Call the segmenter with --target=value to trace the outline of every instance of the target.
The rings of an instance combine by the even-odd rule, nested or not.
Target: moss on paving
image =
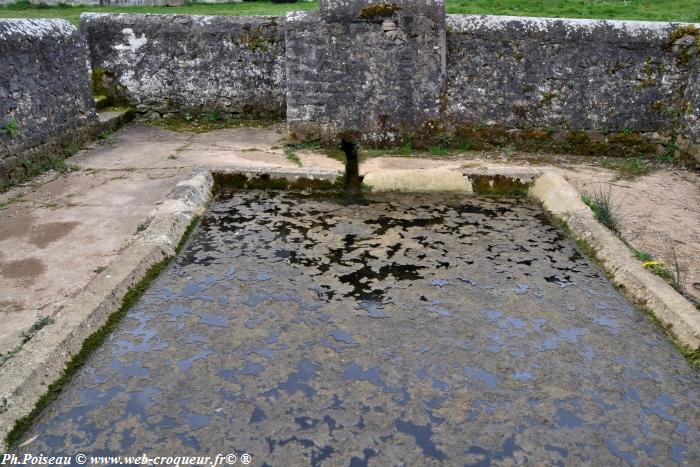
[[[180,132],[184,132],[205,133],[217,130],[231,128],[266,128],[283,122],[283,120],[277,119],[265,119],[247,118],[235,119],[225,118],[216,112],[212,112],[195,116],[186,113],[182,116],[149,120],[148,124],[168,130]]]
[[[167,267],[170,262],[182,249],[187,240],[199,221],[199,216],[192,219],[175,250],[177,254],[168,257],[149,267],[140,281],[128,289],[118,310],[111,314],[103,326],[93,333],[84,341],[80,350],[66,365],[61,375],[56,381],[49,385],[43,396],[37,402],[31,412],[18,420],[12,430],[6,435],[5,442],[8,448],[13,449],[22,438],[33,425],[40,414],[47,407],[58,397],[64,387],[84,365],[90,356],[106,339],[117,327],[130,309],[134,306],[163,270]]]
[[[452,14],[479,14],[581,18],[700,22],[700,3],[696,0],[611,0],[607,1],[573,0],[473,0],[446,0],[446,12]],[[19,4],[0,7],[0,17],[64,18],[77,25],[81,12],[120,13],[174,13],[183,14],[248,16],[253,15],[283,15],[289,11],[318,9],[318,1],[289,3],[274,3],[268,0],[260,0],[229,4],[193,4],[175,7],[135,6],[125,7],[103,6],[71,6],[41,7],[30,5],[28,1],[23,1]]]

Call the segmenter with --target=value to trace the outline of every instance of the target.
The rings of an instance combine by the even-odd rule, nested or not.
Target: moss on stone
[[[118,81],[114,74],[99,67],[96,67],[91,70],[91,83],[93,96],[103,96],[106,98],[102,102],[103,107],[112,106],[129,106],[125,91]]]
[[[379,4],[372,4],[365,7],[361,9],[358,17],[361,19],[372,20],[372,19],[385,18],[393,16],[394,14],[402,9],[399,5],[386,3]]]
[[[471,175],[470,173],[469,178],[472,184],[473,191],[478,194],[494,195],[511,197],[518,196],[526,196],[531,184],[530,182],[524,182],[517,178],[500,175]]]
[[[237,173],[220,173],[214,173],[215,187],[217,191],[224,188],[238,190],[248,189],[267,190],[287,190],[310,191],[337,191],[343,187],[343,178],[341,177],[334,181],[301,177],[297,179],[290,180],[284,177],[276,177],[270,174],[262,174],[249,177],[243,174]]]
[[[686,36],[691,36],[696,38],[696,45],[700,45],[700,29],[693,25],[685,25],[687,26],[682,26],[676,29],[669,35],[668,40],[668,45],[671,46],[675,45],[678,40]]]
[[[679,57],[679,62],[684,66],[688,66],[694,56],[698,54],[698,49],[700,49],[700,29],[693,25],[687,25],[678,28],[671,33],[668,38],[668,46],[676,51],[675,47],[681,47],[678,51]],[[692,44],[678,44],[678,42],[685,37],[694,37],[695,39]]]
[[[221,129],[232,128],[252,127],[257,128],[267,128],[282,121],[278,119],[246,118],[226,118],[219,115],[220,118],[211,118],[216,112],[205,113],[195,116],[185,112],[184,114],[166,118],[156,119],[149,122],[152,125],[172,131],[185,132],[204,133]]]

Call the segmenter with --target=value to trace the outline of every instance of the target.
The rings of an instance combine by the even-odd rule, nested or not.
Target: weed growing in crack
[[[412,141],[408,140],[399,148],[398,153],[401,155],[408,156],[413,154],[414,150]]]
[[[302,162],[296,152],[296,148],[293,146],[287,146],[284,148],[284,152],[287,159],[288,160],[296,164],[301,167],[302,166]]]
[[[428,153],[432,156],[445,156],[449,155],[449,149],[438,145],[436,146],[429,146],[428,149]]]
[[[214,111],[214,112],[207,114],[205,114],[205,119],[209,122],[217,122],[223,120],[222,116],[221,115],[218,111]]]
[[[581,194],[581,199],[593,212],[596,219],[618,236],[620,236],[620,224],[617,212],[617,205],[614,203],[611,190],[605,191],[601,189],[588,193]]]
[[[670,142],[665,147],[665,151],[661,154],[657,155],[656,157],[658,161],[670,164],[675,164],[678,162],[675,155],[676,151],[678,147],[675,142]]]
[[[54,320],[47,316],[40,316],[34,324],[28,329],[21,332],[22,342],[13,347],[12,349],[5,353],[0,353],[0,367],[11,358],[22,350],[24,345],[30,341],[38,332],[40,330],[48,325],[53,324]]]
[[[510,158],[513,157],[516,151],[516,147],[514,144],[510,144],[506,146],[501,150],[502,156],[503,154],[506,158]]]
[[[669,277],[668,282],[677,292],[683,294],[685,289],[685,285],[686,271],[684,265],[681,264],[675,246],[669,242],[666,260],[668,264]]]
[[[20,130],[19,123],[16,117],[12,117],[9,121],[4,124],[3,129],[5,133],[9,138],[13,139],[19,136]]]
[[[46,326],[55,323],[53,319],[47,316],[40,316],[34,324],[27,330],[21,332],[22,339],[22,343],[24,344],[31,340],[37,332]]]
[[[642,250],[637,249],[633,249],[633,254],[635,258],[641,261],[646,262],[651,261],[653,260],[653,256],[649,253]]]
[[[14,347],[5,353],[0,353],[0,366],[1,366],[11,358],[15,355],[21,351],[23,346],[18,344]]]

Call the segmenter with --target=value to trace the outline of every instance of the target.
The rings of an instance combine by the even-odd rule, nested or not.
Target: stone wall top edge
[[[582,19],[566,18],[557,18],[513,16],[471,15],[449,14],[447,18],[447,25],[455,32],[470,32],[480,30],[503,31],[505,26],[511,26],[515,23],[521,24],[528,31],[546,32],[553,27],[563,27],[582,32],[595,32],[602,28],[624,33],[631,37],[641,36],[648,37],[652,35],[665,38],[669,32],[681,27],[690,25],[700,28],[700,24],[679,22],[664,22],[629,20]]]
[[[320,21],[320,15],[318,11],[291,11],[286,14],[286,20],[288,23],[301,22],[309,22],[313,21],[315,22]]]
[[[36,38],[62,36],[71,36],[78,33],[78,29],[65,19],[36,19],[10,18],[8,19],[0,19],[0,40],[8,40],[14,37],[29,37]]]
[[[266,15],[234,16],[230,15],[201,15],[148,13],[101,13],[85,12],[80,15],[80,23],[96,20],[108,20],[112,19],[119,20],[140,21],[170,21],[178,19],[182,19],[191,20],[195,22],[207,23],[215,21],[221,22],[244,23],[257,22],[275,20],[284,20],[286,16]]]

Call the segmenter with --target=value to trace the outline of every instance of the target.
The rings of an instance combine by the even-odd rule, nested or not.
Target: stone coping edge
[[[700,312],[684,297],[662,279],[643,268],[642,264],[634,258],[628,246],[595,219],[594,214],[580,199],[580,195],[557,170],[547,170],[537,177],[529,191],[529,196],[541,203],[546,211],[565,224],[575,239],[589,244],[594,251],[597,259],[613,284],[621,289],[628,299],[639,307],[648,309],[677,339],[681,345],[685,345],[692,351],[700,350]]]
[[[155,215],[148,227],[118,256],[116,260],[95,278],[55,316],[55,323],[42,329],[23,346],[22,350],[3,365],[0,383],[0,452],[6,451],[5,439],[18,420],[30,413],[51,384],[60,378],[67,363],[80,351],[85,340],[104,325],[111,314],[118,310],[129,288],[143,279],[150,267],[175,254],[175,249],[193,219],[203,213],[211,200],[213,191],[213,177],[209,171],[195,170],[192,177],[178,183],[157,208]]]

